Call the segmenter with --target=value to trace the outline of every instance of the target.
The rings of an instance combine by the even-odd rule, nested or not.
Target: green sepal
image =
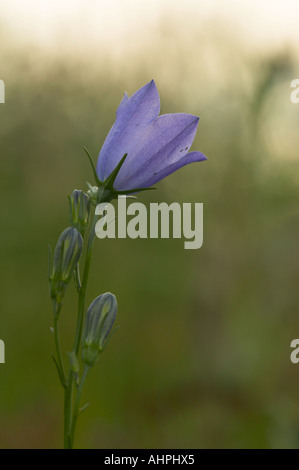
[[[116,166],[112,172],[108,177],[103,183],[103,185],[107,188],[108,188],[114,192],[115,191],[113,188],[113,184],[124,162],[127,157],[128,154],[126,153],[119,162]]]
[[[91,165],[94,176],[96,181],[98,185],[102,185],[102,183],[99,179],[97,175],[96,169],[94,163],[90,154],[86,148],[84,146],[83,149],[85,152],[88,158]]]
[[[125,195],[137,192],[145,191],[150,190],[154,190],[158,189],[154,187],[149,187],[147,188],[137,188],[129,190],[117,191],[115,192],[119,195]]]
[[[108,202],[118,197],[118,195],[129,195],[133,193],[150,190],[156,189],[155,187],[143,188],[135,188],[127,190],[119,190],[114,189],[113,185],[122,166],[128,155],[127,153],[124,155],[111,173],[105,181],[101,182],[97,175],[95,166],[91,157],[89,153],[85,147],[83,147],[84,150],[89,159],[97,185],[98,185],[98,191],[96,204],[104,201]],[[87,183],[90,191],[93,192],[93,187],[88,183]]]

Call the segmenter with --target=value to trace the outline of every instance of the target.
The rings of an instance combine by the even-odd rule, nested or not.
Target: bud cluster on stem
[[[103,192],[94,187],[93,197],[79,190],[74,190],[69,198],[70,226],[63,231],[59,237],[54,251],[53,260],[51,250],[49,250],[49,293],[53,303],[53,315],[56,355],[53,359],[57,368],[60,381],[65,391],[64,408],[64,448],[73,448],[74,437],[77,420],[80,412],[79,405],[83,387],[88,371],[92,367],[107,344],[112,329],[115,321],[117,310],[117,302],[115,296],[108,292],[97,297],[88,308],[84,323],[86,289],[95,234],[95,224],[98,218],[94,215],[88,237],[83,274],[82,283],[80,277],[80,264],[84,243],[84,238],[90,222],[91,209],[98,201],[102,200]],[[69,371],[65,374],[64,360],[61,351],[58,323],[67,286],[71,281],[73,277],[78,294],[78,313],[76,330],[73,349],[68,355]],[[84,368],[80,379],[80,362]],[[106,191],[105,196],[111,200],[111,195]],[[76,394],[73,407],[73,398],[74,390]]]

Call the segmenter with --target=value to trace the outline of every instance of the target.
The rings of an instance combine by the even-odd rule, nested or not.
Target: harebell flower
[[[206,160],[205,156],[199,151],[189,151],[196,134],[199,118],[193,115],[182,113],[159,115],[160,107],[159,95],[155,82],[152,80],[129,97],[125,94],[116,113],[116,119],[102,147],[95,166],[89,152],[84,149],[90,161],[95,179],[95,185],[88,184],[88,191],[74,190],[69,199],[70,225],[63,231],[58,239],[53,255],[49,249],[49,290],[53,305],[53,329],[56,353],[53,358],[64,393],[64,447],[68,449],[73,448],[75,432],[78,416],[85,407],[80,410],[80,401],[83,387],[87,374],[97,361],[100,355],[104,351],[113,331],[118,308],[116,298],[112,293],[100,294],[86,309],[86,293],[93,246],[95,238],[95,227],[98,217],[95,213],[95,207],[99,204],[111,201],[121,195],[127,195],[151,189],[153,185],[185,165]],[[74,341],[72,351],[68,353],[67,370],[65,356],[62,352],[59,330],[59,322],[65,294],[73,278],[78,296],[78,308]],[[82,261],[82,252],[86,255]]]

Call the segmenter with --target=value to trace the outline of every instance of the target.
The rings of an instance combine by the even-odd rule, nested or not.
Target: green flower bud
[[[76,355],[74,351],[70,353],[68,353],[67,352],[70,363],[71,369],[74,374],[78,374],[79,372],[79,363]]]
[[[71,225],[79,230],[83,237],[88,226],[90,217],[90,198],[87,194],[80,190],[74,190],[69,199],[69,205]]]
[[[87,194],[90,198],[92,203],[95,205],[97,204],[98,187],[96,186],[94,186],[90,185],[87,181],[88,189]]]
[[[69,227],[62,232],[57,242],[54,253],[52,269],[50,268],[49,278],[50,286],[50,294],[51,298],[56,300],[57,303],[61,303],[64,293],[65,287],[70,281],[77,263],[81,255],[83,244],[83,240],[81,235],[77,229],[72,227]]]
[[[113,326],[117,312],[117,304],[116,297],[110,293],[105,293],[96,298],[89,307],[86,315],[82,338],[82,359],[83,363],[90,367],[95,363],[99,355],[103,350],[107,343],[107,340]]]

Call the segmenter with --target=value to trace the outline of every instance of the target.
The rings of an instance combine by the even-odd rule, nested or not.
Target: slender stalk
[[[67,449],[71,449],[72,447],[70,431],[72,427],[72,403],[73,385],[74,375],[73,377],[73,372],[70,370],[68,382],[66,389],[65,387],[64,409],[64,448]]]
[[[82,377],[77,394],[75,403],[74,414],[72,414],[73,388],[75,376],[70,368],[67,384],[65,388],[64,411],[64,445],[66,449],[72,449],[77,419],[78,417],[79,403],[82,392],[83,385],[85,380],[88,369],[85,368]],[[78,358],[84,317],[86,292],[88,279],[95,236],[95,227],[98,219],[98,215],[94,215],[89,234],[86,256],[82,281],[79,292],[77,321],[73,351]],[[98,203],[111,200],[111,193],[103,188],[102,193],[98,200]]]
[[[57,303],[54,299],[53,301],[54,332],[54,336],[57,358],[57,362],[54,357],[54,361],[55,360],[59,376],[60,382],[65,389],[66,383],[64,368],[62,358],[60,342],[59,328],[58,323],[59,315],[62,307],[62,303]]]
[[[58,323],[58,318],[54,316],[54,336],[56,348],[57,356],[57,361],[59,369],[59,374],[61,383],[64,388],[66,387],[66,381],[64,368],[62,358],[60,342],[59,328]]]
[[[83,276],[82,283],[79,294],[77,323],[73,350],[75,351],[76,355],[78,355],[79,350],[82,331],[85,303],[86,291],[89,273],[92,253],[95,235],[95,226],[98,218],[95,214],[94,216],[92,224],[90,231],[86,256]]]
[[[85,301],[87,284],[91,260],[92,251],[95,235],[95,226],[97,221],[97,217],[95,214],[94,216],[89,236],[82,283],[79,294],[78,305],[78,311],[77,322],[74,345],[73,350],[77,357],[79,351],[82,329],[85,306]],[[70,435],[75,432],[75,424],[73,427],[72,410],[73,389],[74,379],[74,375],[70,369],[70,371],[67,386],[65,390],[64,413],[64,445],[66,449],[72,448],[73,441]]]
[[[77,421],[77,419],[80,413],[79,407],[84,384],[86,379],[87,374],[89,370],[89,367],[85,365],[81,380],[77,391],[76,401],[75,402],[73,416],[72,426],[71,433],[71,445],[73,444],[75,433]]]

